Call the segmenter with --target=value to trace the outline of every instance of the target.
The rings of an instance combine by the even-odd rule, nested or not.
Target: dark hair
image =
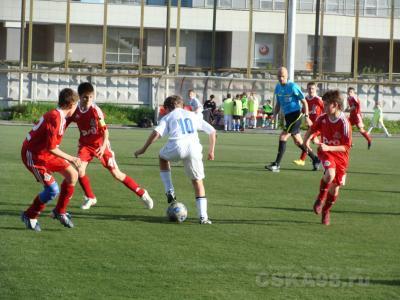
[[[231,98],[231,93],[227,93],[227,98]]]
[[[355,88],[353,87],[348,87],[347,91],[348,93],[351,89],[354,93],[355,92]]]
[[[88,82],[83,82],[85,83],[81,83],[78,87],[78,92],[79,96],[81,96],[85,93],[90,93],[94,92],[94,88],[92,84]]]
[[[64,89],[60,91],[58,99],[58,106],[61,108],[67,109],[73,107],[71,106],[77,102],[78,102],[79,98],[78,94],[73,90],[69,88],[64,88]]]
[[[214,99],[216,97],[213,95],[214,94],[210,95],[210,99]]]
[[[322,99],[324,102],[331,103],[337,103],[339,107],[340,110],[343,110],[343,105],[344,103],[343,98],[339,90],[335,89],[337,90],[329,90],[323,94]]]
[[[307,87],[312,85],[315,86],[316,86],[316,83],[312,81],[313,82],[308,82],[307,85]]]
[[[182,97],[178,95],[173,95],[166,98],[163,105],[165,109],[167,109],[170,111],[174,110],[179,104],[183,104],[184,102]]]

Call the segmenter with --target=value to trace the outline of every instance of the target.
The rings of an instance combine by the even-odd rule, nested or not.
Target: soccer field
[[[212,225],[202,226],[198,224],[192,188],[181,164],[174,165],[172,174],[178,200],[187,204],[190,218],[182,224],[169,223],[165,218],[166,200],[158,169],[158,151],[166,140],[157,141],[142,158],[134,159],[131,154],[143,144],[150,131],[131,129],[111,129],[110,138],[120,168],[148,190],[155,201],[155,207],[151,212],[126,188],[118,182],[96,161],[88,166],[88,172],[99,203],[87,212],[79,208],[83,198],[82,189],[78,186],[69,207],[75,225],[73,229],[64,228],[59,222],[47,217],[55,202],[50,204],[40,218],[42,233],[26,230],[19,213],[28,206],[41,187],[23,165],[20,158],[20,146],[30,126],[0,126],[0,183],[0,299],[255,299],[400,299],[400,165],[399,161],[400,138],[375,138],[371,151],[367,150],[366,141],[356,133],[354,138],[346,186],[342,189],[338,202],[333,208],[330,227],[320,225],[320,217],[312,214],[312,206],[319,187],[321,172],[312,172],[310,162],[304,167],[293,166],[291,162],[298,157],[299,151],[290,140],[279,174],[265,171],[264,164],[275,159],[278,136],[270,134],[220,133],[217,138],[216,161],[205,162],[205,182]],[[78,134],[76,127],[67,131],[61,149],[71,153],[76,152]],[[202,135],[203,146],[207,147],[207,136]]]

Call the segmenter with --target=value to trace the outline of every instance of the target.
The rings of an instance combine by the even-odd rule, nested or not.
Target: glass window
[[[107,43],[106,58],[107,62],[112,63],[137,63],[139,59],[138,51],[139,53],[139,45],[138,30],[134,30],[122,28],[111,28],[108,30]]]
[[[365,0],[364,9],[364,15],[369,16],[376,16],[377,14],[377,0]]]
[[[301,0],[299,1],[300,3],[300,9],[301,11],[305,11],[312,12],[314,8],[314,1],[312,0]]]
[[[260,8],[266,10],[272,10],[273,8],[273,4],[272,0],[260,0]]]
[[[345,0],[345,14],[348,15],[355,15],[355,0]]]
[[[219,0],[219,7],[226,8],[232,8],[232,0]]]
[[[378,0],[378,16],[387,17],[385,16],[390,16],[390,2],[392,1],[386,0]]]
[[[338,13],[339,11],[339,0],[327,0],[326,5],[326,12],[331,13]]]
[[[283,0],[275,0],[274,3],[274,9],[277,10],[285,10],[285,1]]]

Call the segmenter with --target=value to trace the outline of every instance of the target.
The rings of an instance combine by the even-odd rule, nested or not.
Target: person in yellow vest
[[[224,130],[225,132],[230,131],[234,129],[234,127],[232,123],[233,105],[233,101],[230,93],[228,93],[226,98],[223,100],[222,107],[221,107],[223,111],[224,115]]]
[[[252,92],[249,97],[248,102],[248,113],[246,117],[249,119],[249,128],[251,128],[253,129],[257,127],[257,119],[258,109],[259,103],[257,98],[256,98],[254,93]]]
[[[241,95],[242,107],[242,126],[243,130],[247,127],[248,127],[247,121],[248,107],[248,100],[247,93],[245,92]]]
[[[234,131],[240,131],[240,123],[243,116],[243,112],[242,101],[239,94],[237,94],[233,102],[233,117]]]
[[[368,129],[368,133],[369,135],[373,128],[382,128],[384,131],[386,135],[386,137],[391,137],[391,135],[388,131],[384,124],[383,119],[383,112],[379,101],[376,101],[375,104],[374,109],[374,113],[371,124],[370,128]]]

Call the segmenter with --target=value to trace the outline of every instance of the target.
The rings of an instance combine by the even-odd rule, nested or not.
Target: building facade
[[[363,72],[387,73],[389,69],[389,49],[391,0],[360,0],[358,71]],[[325,72],[352,72],[354,55],[355,17],[355,0],[325,0],[324,11],[324,32],[322,65]],[[218,0],[218,7],[216,21],[216,51],[215,64],[217,68],[246,68],[248,50],[247,43],[249,36],[249,0]],[[250,67],[258,69],[274,69],[281,65],[284,45],[285,19],[285,0],[253,0],[253,26],[251,52],[252,62]],[[213,0],[182,0],[180,27],[179,66],[210,68],[211,57],[213,9]],[[106,61],[109,64],[138,64],[139,54],[140,0],[108,0]],[[69,57],[71,61],[87,63],[102,63],[104,7],[102,0],[71,1]],[[65,45],[66,1],[48,0],[34,0],[33,25],[32,60],[43,62],[62,62],[65,58]],[[146,0],[144,15],[144,49],[143,64],[149,66],[163,66],[165,61],[166,6],[164,0]],[[297,5],[296,46],[295,69],[299,71],[311,70],[313,62],[315,20],[315,0],[298,0]],[[21,1],[9,0],[1,0],[0,5],[0,61],[19,61]],[[400,73],[400,0],[395,0],[394,21],[394,48],[393,73]],[[171,32],[169,59],[170,64],[175,64],[176,54],[175,42],[177,18],[176,0],[173,0],[170,18]],[[29,1],[27,1],[26,16],[29,21]]]

